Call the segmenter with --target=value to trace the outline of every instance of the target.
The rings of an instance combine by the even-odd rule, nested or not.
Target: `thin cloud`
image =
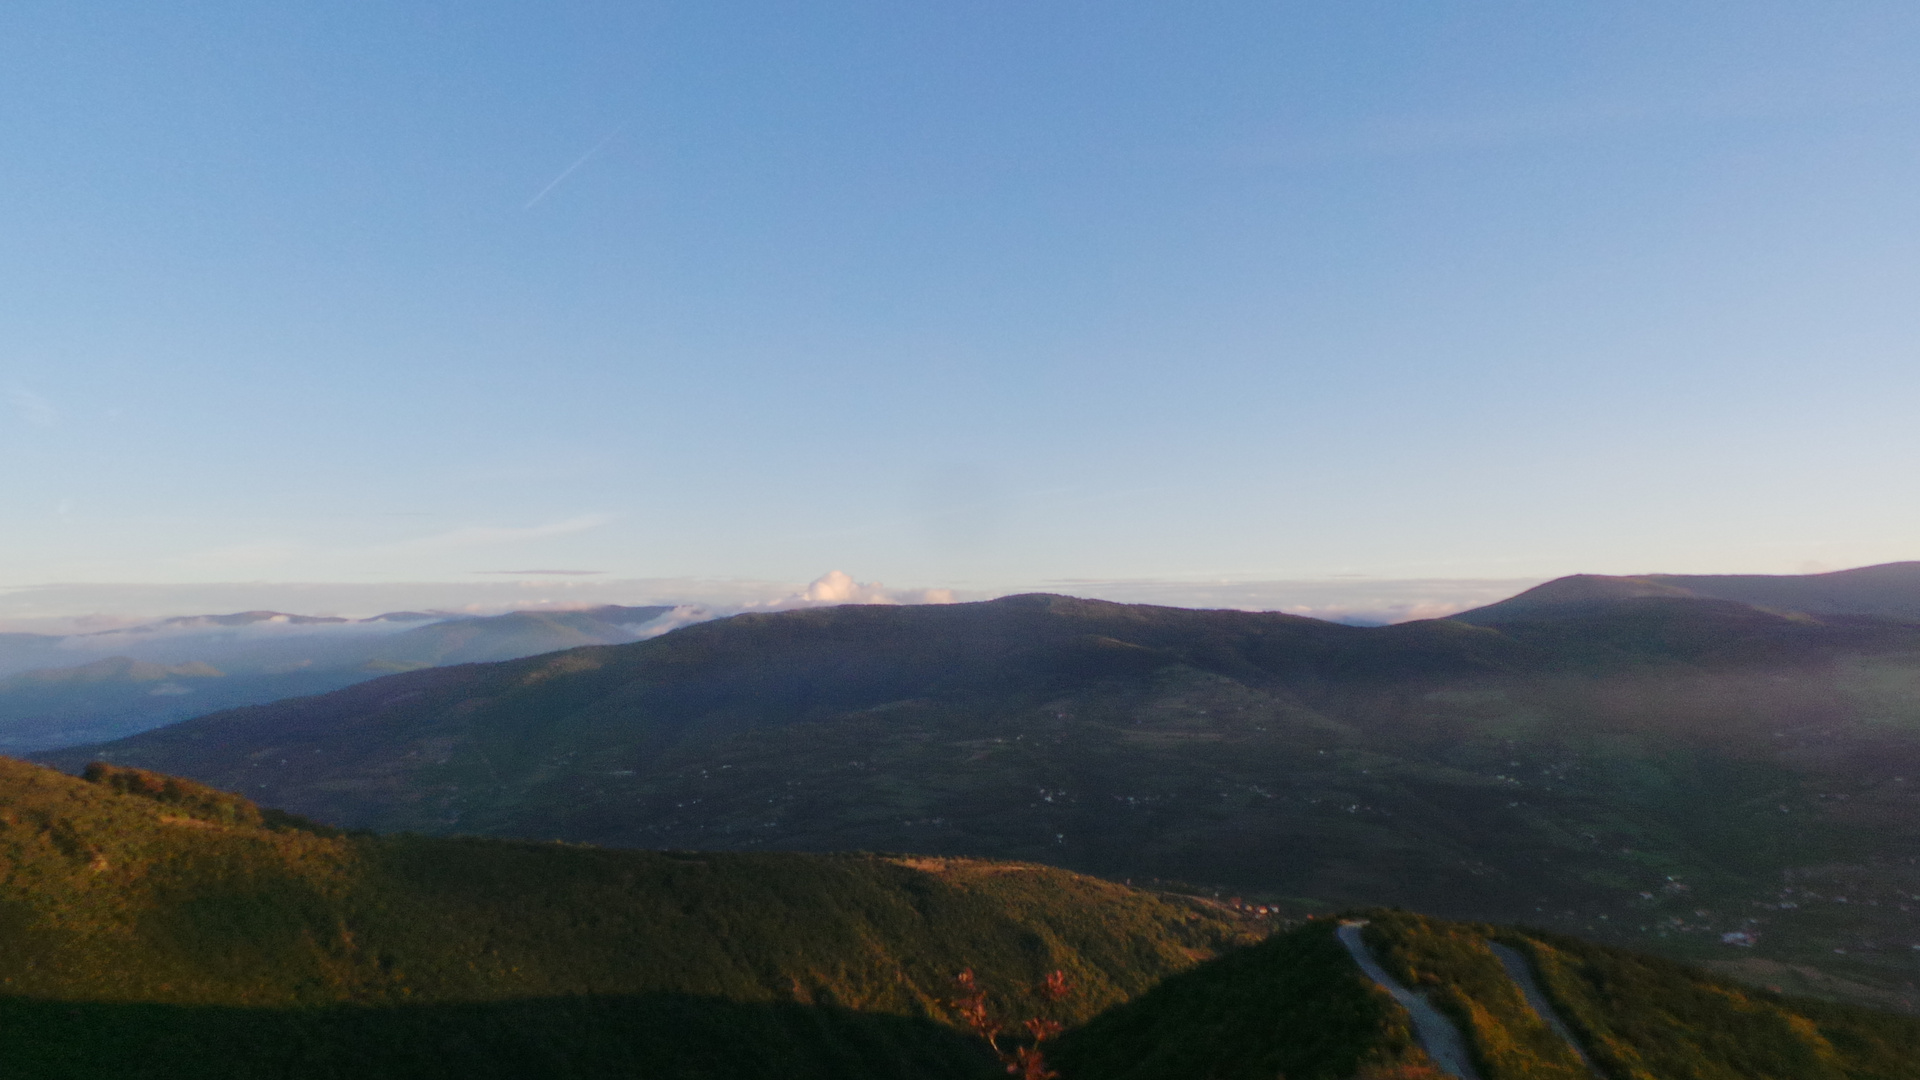
[[[59,422],[60,413],[47,398],[22,387],[10,387],[4,393],[5,399],[23,421],[36,427],[51,428]]]
[[[616,128],[561,172],[543,188],[524,204],[523,210],[530,209],[541,201],[571,175],[608,146],[620,130]]]
[[[591,514],[525,527],[470,526],[394,541],[361,546],[327,547],[294,541],[263,541],[229,544],[195,551],[167,560],[174,567],[201,573],[211,570],[255,575],[273,569],[305,568],[304,574],[326,565],[333,568],[388,564],[463,550],[510,546],[519,543],[581,533],[603,526],[614,519],[612,515]],[[536,571],[511,571],[515,574],[532,574]]]
[[[586,576],[601,575],[608,572],[603,570],[564,569],[527,569],[525,570],[490,570],[472,571],[471,573],[487,575],[528,576]]]
[[[261,542],[229,544],[188,553],[174,560],[182,566],[229,571],[250,572],[287,563],[300,557],[306,549],[295,543],[265,541]]]
[[[275,554],[270,545],[225,550],[229,568],[255,580],[169,584],[124,582],[0,586],[0,630],[61,634],[109,629],[171,616],[256,610],[361,618],[391,611],[492,614],[516,610],[569,610],[607,605],[675,607],[672,613],[641,629],[641,636],[652,636],[681,625],[748,611],[770,611],[851,603],[951,603],[1033,591],[1060,592],[1088,598],[1179,607],[1279,611],[1350,623],[1387,623],[1441,616],[1501,600],[1537,583],[1541,579],[1371,579],[1247,580],[1056,579],[978,590],[894,589],[834,571],[806,585],[749,579],[569,577],[494,581],[278,582],[259,580],[258,567],[244,564]]]
[[[610,514],[590,514],[541,525],[522,527],[473,526],[461,528],[382,546],[373,550],[401,552],[427,551],[500,545],[588,531],[602,526],[613,520]]]
[[[1413,113],[1377,117],[1344,126],[1338,133],[1320,137],[1271,135],[1254,139],[1227,151],[1228,160],[1244,163],[1306,166],[1513,147],[1553,140],[1597,138],[1653,130],[1671,130],[1843,112],[1887,101],[1882,95],[1843,88],[1776,83],[1765,87],[1732,85],[1702,90],[1691,95],[1536,103],[1513,109],[1459,114]]]

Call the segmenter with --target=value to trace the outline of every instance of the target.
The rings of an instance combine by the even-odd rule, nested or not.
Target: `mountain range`
[[[217,713],[112,743],[44,755],[69,769],[95,758],[192,777],[337,826],[663,849],[911,852],[1045,862],[1118,880],[1173,881],[1271,903],[1295,915],[1384,902],[1462,918],[1518,921],[1696,960],[1759,983],[1911,1009],[1920,867],[1909,854],[1920,829],[1920,624],[1879,611],[1805,613],[1701,594],[1666,579],[1567,578],[1453,619],[1359,628],[1273,613],[1182,610],[1034,595],[952,606],[836,608],[735,616],[634,643],[389,676],[325,695]],[[1895,583],[1914,580],[1915,564],[1869,569]]]
[[[359,620],[259,611],[173,618],[137,627],[66,636],[22,634],[0,635],[0,685],[0,750],[17,753],[118,737],[220,709],[324,692],[387,674],[430,666],[500,660],[585,645],[634,641],[647,635],[672,608],[604,606],[585,610],[474,616],[396,612]]]
[[[1505,601],[1453,617],[1477,623],[1492,618],[1511,618],[1524,611],[1561,611],[1583,603],[1644,597],[1690,598],[1730,601],[1775,611],[1818,615],[1863,615],[1920,621],[1920,562],[1908,561],[1807,575],[1687,575],[1657,574],[1638,576],[1575,575],[1559,578]]]

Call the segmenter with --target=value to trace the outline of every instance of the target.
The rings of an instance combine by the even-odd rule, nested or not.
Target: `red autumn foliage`
[[[1021,1022],[1029,1041],[1021,1046],[1005,1047],[999,1041],[1005,1029],[992,1015],[985,988],[979,985],[973,970],[967,969],[955,977],[962,994],[950,1003],[964,1022],[987,1044],[1008,1074],[1021,1080],[1057,1080],[1059,1074],[1047,1067],[1040,1044],[1060,1034],[1065,1027],[1059,1020],[1049,1017],[1031,1017]],[[1036,993],[1049,1005],[1057,1004],[1071,994],[1071,985],[1062,971],[1056,970],[1047,975],[1035,988]]]

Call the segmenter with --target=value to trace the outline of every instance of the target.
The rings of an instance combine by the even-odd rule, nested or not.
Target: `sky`
[[[859,582],[977,596],[1033,587],[1203,603],[1232,592],[1327,605],[1399,581],[1415,607],[1442,582],[1531,582],[1570,572],[1795,573],[1920,557],[1920,423],[1920,8],[1909,3],[1469,2],[516,3],[13,3],[0,20],[0,593],[48,599],[240,583],[336,585],[364,599],[400,584],[638,598],[636,582],[765,583],[770,596],[842,569]]]

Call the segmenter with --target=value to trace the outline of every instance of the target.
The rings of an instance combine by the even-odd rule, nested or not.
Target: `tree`
[[[1020,1027],[1026,1032],[1027,1042],[1004,1047],[1000,1040],[1006,1029],[993,1015],[985,988],[980,985],[972,969],[967,969],[955,977],[962,994],[950,1003],[963,1020],[989,1047],[1008,1074],[1022,1080],[1057,1080],[1059,1074],[1047,1067],[1040,1044],[1062,1033],[1064,1025],[1053,1016],[1035,1016],[1022,1021]],[[1034,988],[1049,1013],[1071,993],[1071,986],[1063,971],[1055,969]]]

